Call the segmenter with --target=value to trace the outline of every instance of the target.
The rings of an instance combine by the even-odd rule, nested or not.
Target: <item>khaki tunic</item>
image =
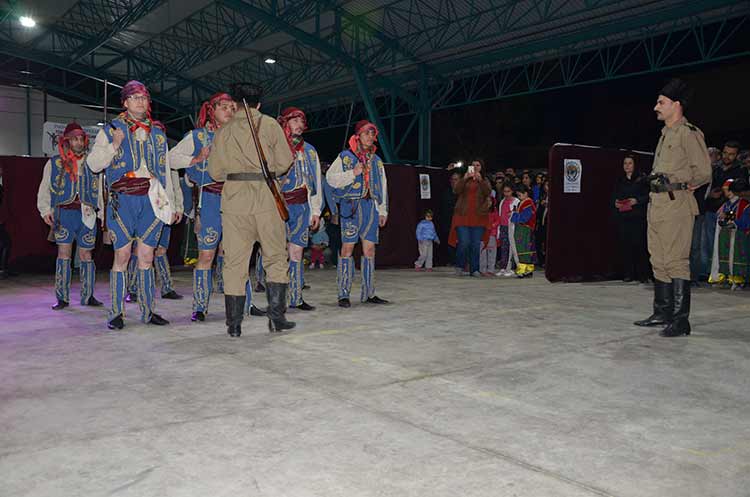
[[[268,282],[288,283],[288,269],[285,224],[278,213],[273,196],[263,180],[251,181],[226,181],[228,174],[245,172],[261,173],[260,159],[252,138],[244,109],[240,108],[231,121],[217,130],[209,157],[208,172],[217,181],[225,181],[221,203],[223,234],[223,248],[225,253],[224,278],[225,294],[237,296],[245,295],[245,285],[248,278],[248,267],[254,243],[258,240],[262,247],[265,268]],[[251,108],[251,116],[256,127],[270,171],[278,176],[286,172],[292,164],[294,159],[281,126],[272,118]]]
[[[648,247],[655,278],[664,282],[671,282],[673,278],[690,280],[689,260],[694,218],[699,212],[692,190],[673,191],[674,200],[670,199],[669,193],[651,193],[648,209]],[[666,175],[672,183],[687,183],[692,186],[700,186],[711,181],[711,165],[703,133],[684,118],[672,127],[664,126],[654,157],[653,173],[661,173]]]

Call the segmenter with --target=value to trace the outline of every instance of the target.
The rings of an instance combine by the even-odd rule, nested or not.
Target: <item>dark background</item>
[[[696,97],[687,112],[689,120],[704,131],[708,145],[720,147],[728,139],[738,139],[746,149],[750,143],[750,101],[747,88],[750,81],[750,59],[660,74],[629,78],[434,112],[432,123],[432,163],[443,168],[449,161],[485,158],[489,171],[507,167],[546,169],[550,161],[550,147],[556,143],[574,143],[614,149],[653,151],[662,125],[656,120],[652,109],[659,90],[670,77],[682,77],[693,87]],[[417,256],[414,231],[424,209],[432,208],[440,220],[438,199],[446,189],[448,175],[445,170],[388,165],[390,213],[389,225],[382,231],[377,263],[382,266],[409,266]],[[46,241],[47,229],[36,211],[36,193],[45,159],[4,158],[6,196],[13,208],[13,217],[8,224],[14,245],[10,261],[22,270],[52,272],[56,247]],[[574,216],[558,220],[557,231],[549,237],[551,264],[565,264],[565,260],[555,259],[554,248],[569,243],[568,223],[587,223],[586,238],[596,237],[598,233],[612,242],[608,200],[600,206],[586,201],[584,213],[576,207]],[[608,199],[621,163],[621,153],[612,151],[612,159],[584,161],[584,174],[588,182],[597,176],[596,191],[602,199]],[[344,145],[344,127],[308,134],[307,139],[316,146],[324,163],[332,161]],[[433,200],[419,201],[419,172],[431,175]],[[576,272],[580,276],[597,279],[612,277],[612,268],[608,263],[585,276],[592,267]],[[110,267],[111,249],[97,248],[97,262],[100,268]],[[401,152],[404,158],[416,156],[417,136],[410,136]],[[177,252],[182,228],[173,233],[170,253],[173,264],[180,262]],[[445,262],[446,226],[436,226],[444,241],[437,250],[436,262]],[[571,281],[576,275],[559,273],[554,279]],[[561,179],[553,174],[553,188],[561,187]],[[573,208],[560,202],[550,210]]]
[[[432,165],[444,167],[450,162],[478,157],[484,158],[490,171],[507,167],[526,168],[546,168],[549,149],[554,143],[574,143],[649,151],[654,151],[661,125],[652,110],[659,91],[670,78],[679,77],[688,82],[695,92],[694,101],[686,113],[689,120],[704,131],[708,145],[720,147],[730,139],[739,140],[746,149],[750,144],[750,58],[740,60],[580,86],[434,112],[432,118]],[[309,133],[308,140],[315,145],[324,161],[331,162],[343,146],[345,128],[341,128]],[[417,133],[412,132],[400,154],[401,158],[406,160],[417,158]]]

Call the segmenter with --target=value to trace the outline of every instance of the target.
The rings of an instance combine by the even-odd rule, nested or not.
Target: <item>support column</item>
[[[26,105],[27,127],[27,155],[32,156],[32,145],[31,134],[32,130],[31,99],[31,89],[27,85],[26,90]]]
[[[366,77],[364,70],[359,64],[355,64],[352,68],[354,74],[358,89],[362,98],[370,120],[375,124],[380,132],[378,138],[379,147],[382,152],[384,161],[388,163],[392,163],[397,159],[393,151],[391,142],[389,137],[378,114],[374,99],[369,90]]]
[[[419,98],[420,102],[419,117],[419,140],[418,157],[420,165],[430,165],[431,159],[431,101],[427,76],[424,66],[420,66],[420,75]]]

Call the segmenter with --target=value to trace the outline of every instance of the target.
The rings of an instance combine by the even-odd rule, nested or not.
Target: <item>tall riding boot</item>
[[[691,327],[688,319],[690,311],[691,289],[689,280],[679,279],[672,279],[674,291],[674,308],[673,321],[659,334],[664,337],[675,337],[685,335],[690,335],[691,331]]]
[[[287,284],[271,282],[266,282],[268,304],[269,332],[281,332],[295,327],[295,323],[286,320],[285,315],[287,304]]]
[[[225,294],[225,304],[227,331],[230,337],[241,337],[241,324],[243,320],[243,316],[245,303],[245,295],[238,296]]]
[[[655,280],[654,285],[654,291],[653,314],[649,317],[643,320],[637,321],[634,324],[638,326],[644,326],[649,327],[653,326],[666,325],[671,323],[672,319],[674,295],[673,290],[673,282],[667,283],[659,280]]]

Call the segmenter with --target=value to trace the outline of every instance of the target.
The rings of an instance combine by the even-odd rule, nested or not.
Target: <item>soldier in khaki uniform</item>
[[[267,160],[269,171],[277,177],[287,172],[294,160],[284,132],[276,120],[259,112],[261,89],[249,83],[233,84],[231,93],[239,107],[233,118],[216,132],[209,158],[208,172],[215,181],[224,181],[221,203],[221,212],[225,258],[223,273],[227,323],[229,336],[240,337],[243,316],[248,267],[254,243],[258,241],[262,245],[267,281],[266,289],[268,300],[269,331],[274,332],[294,328],[294,323],[286,320],[288,274],[286,226],[277,210],[274,198],[262,175],[259,154],[252,137],[243,101],[250,107],[250,116]]]
[[[658,119],[665,123],[655,154],[650,186],[651,190],[648,211],[648,247],[655,276],[653,314],[648,318],[634,323],[639,326],[667,325],[659,334],[666,337],[689,335],[691,330],[689,321],[690,303],[690,276],[689,259],[694,218],[699,212],[693,191],[711,180],[711,165],[703,134],[700,129],[689,123],[683,114],[689,100],[689,89],[683,81],[676,79],[671,81],[661,90],[654,109]]]

